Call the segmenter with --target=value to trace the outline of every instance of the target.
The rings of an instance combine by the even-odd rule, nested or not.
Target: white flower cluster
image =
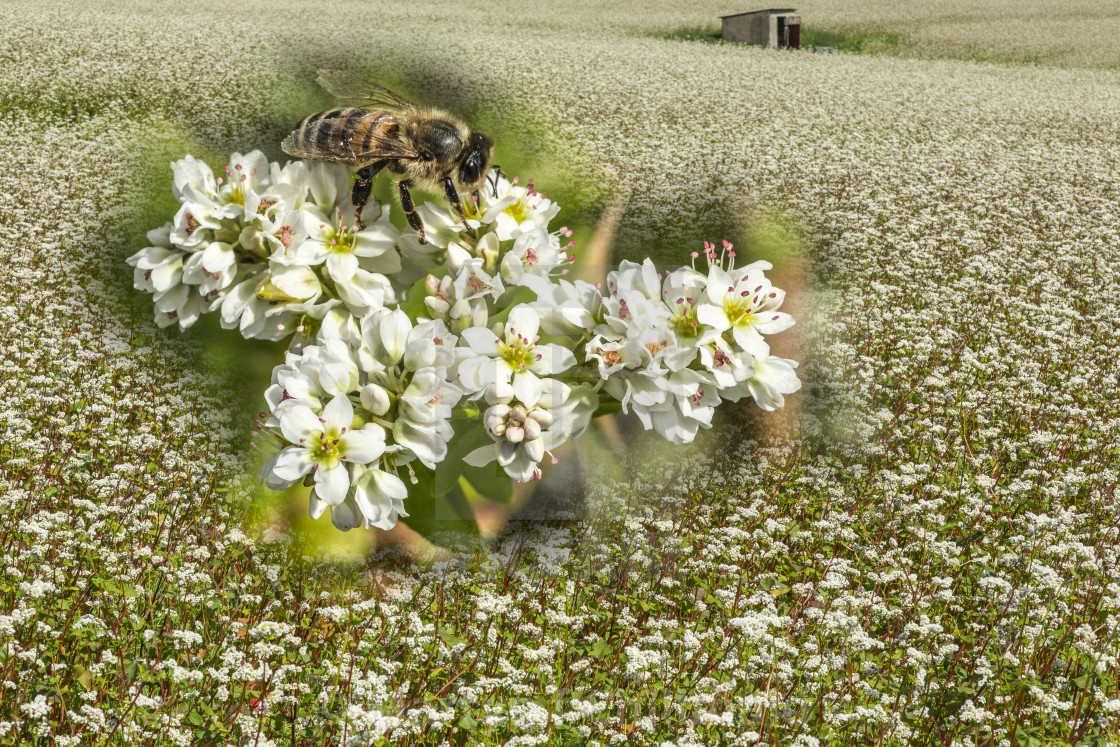
[[[660,274],[653,264],[625,262],[609,276],[606,296],[597,285],[560,279],[572,257],[561,240],[572,232],[548,228],[559,207],[529,185],[524,188],[495,170],[479,193],[461,196],[467,218],[431,203],[418,206],[430,244],[395,229],[379,206],[365,231],[355,231],[339,222],[348,212],[344,169],[297,162],[280,167],[255,154],[233,157],[224,183],[192,157],[175,164],[174,192],[184,206],[147,248],[133,257],[137,287],[155,292],[158,321],[186,326],[205,311],[221,307],[224,326],[238,326],[247,337],[281,338],[296,330],[315,344],[294,344],[266,393],[269,410],[258,424],[271,455],[261,473],[270,488],[286,489],[302,481],[311,490],[309,511],[316,518],[329,507],[333,523],[343,530],[362,525],[390,528],[407,513],[403,467],[415,485],[418,470],[436,471],[449,455],[449,442],[457,435],[476,448],[459,452],[449,469],[499,467],[517,482],[541,478],[541,463],[553,448],[582,435],[607,395],[674,444],[687,443],[708,426],[720,401],[753,397],[763,409],[772,410],[800,386],[793,361],[772,357],[763,336],[791,327],[792,317],[777,310],[785,296],[764,277],[765,261],[736,269],[730,243],[720,258],[707,243],[708,274],[686,267]],[[523,303],[522,287],[536,298]]]
[[[389,220],[389,209],[372,199],[363,210],[364,230],[345,224],[343,216],[353,216],[346,168],[336,165],[298,161],[284,165],[270,163],[260,151],[232,155],[223,177],[216,177],[208,165],[190,156],[172,164],[174,197],[182,204],[173,221],[148,233],[150,245],[130,257],[136,289],[154,294],[156,324],[162,327],[177,322],[184,330],[203,314],[220,309],[223,328],[238,328],[244,337],[279,340],[314,327],[331,309],[340,308],[358,316],[396,301],[406,288],[397,230]]]
[[[273,371],[273,385],[265,392],[271,413],[261,428],[274,439],[276,451],[261,472],[271,489],[289,488],[305,477],[312,486],[310,512],[316,518],[329,506],[332,520],[342,530],[365,524],[390,529],[406,512],[402,504],[408,491],[395,469],[416,459],[431,469],[447,455],[447,443],[453,433],[449,420],[462,392],[448,381],[448,368],[453,364],[456,339],[439,320],[414,325],[403,311],[380,308],[363,319],[358,330],[352,321],[345,337],[322,333],[320,345],[307,346],[301,353],[289,353],[286,362]]]
[[[752,396],[761,409],[772,411],[785,404],[783,395],[799,390],[795,361],[772,356],[763,335],[781,332],[795,324],[791,316],[779,311],[785,292],[773,287],[763,272],[773,267],[763,260],[735,269],[733,245],[725,241],[720,256],[712,244],[704,244],[709,267],[707,275],[687,266],[660,274],[650,259],[640,264],[625,261],[608,276],[606,297],[588,283],[529,284],[537,293],[541,309],[551,310],[552,332],[559,335],[584,328],[591,336],[584,346],[584,360],[593,363],[606,392],[621,402],[623,411],[633,410],[647,429],[652,428],[668,440],[678,444],[693,441],[700,427],[710,427],[716,405]]]

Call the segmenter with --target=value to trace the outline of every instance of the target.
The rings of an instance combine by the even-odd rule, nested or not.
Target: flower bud
[[[425,287],[427,295],[437,295],[440,290],[440,279],[431,274],[428,274],[425,280]]]
[[[471,254],[463,247],[456,243],[449,243],[447,250],[447,259],[448,267],[452,275],[457,275],[464,263],[471,258]]]
[[[481,327],[485,327],[486,323],[489,319],[489,311],[485,300],[481,299],[476,299],[470,302],[470,318],[473,326]]]
[[[542,438],[535,438],[537,439],[527,440],[521,445],[526,455],[531,461],[540,462],[544,455],[544,443]]]
[[[360,393],[360,400],[363,407],[372,413],[377,416],[383,416],[388,412],[391,406],[391,399],[387,390],[376,384],[371,383],[364,386]]]
[[[527,418],[527,411],[523,405],[518,404],[512,408],[509,417],[516,422],[523,423]]]
[[[516,444],[524,440],[525,434],[525,429],[517,426],[507,426],[505,433],[505,438],[508,442]]]
[[[424,300],[425,305],[430,314],[436,318],[441,318],[449,313],[450,307],[446,300],[435,296],[427,296]]]
[[[499,405],[492,408],[488,409],[484,415],[484,424],[489,431],[496,432],[496,428],[506,422],[506,416],[497,408],[504,408],[508,411],[508,407],[503,405]]]
[[[550,426],[554,421],[554,417],[551,412],[541,407],[533,408],[533,411],[529,413],[529,419],[535,421],[543,428]]]
[[[400,361],[404,354],[412,325],[406,313],[398,309],[391,311],[384,309],[379,309],[362,322],[363,334],[376,360],[386,366],[394,366]]]
[[[525,433],[525,438],[529,441],[540,438],[542,429],[539,423],[533,418],[530,417],[525,419],[523,426]],[[539,459],[535,459],[534,461],[539,461]]]
[[[501,404],[506,405],[511,401],[514,395],[512,384],[505,382],[494,382],[486,387],[484,394],[486,400],[488,404],[495,405]],[[509,409],[507,406],[506,415],[508,416]]]
[[[475,250],[476,256],[481,257],[484,261],[484,267],[488,274],[493,275],[498,266],[497,262],[500,249],[497,235],[493,233],[487,233],[479,240]]]

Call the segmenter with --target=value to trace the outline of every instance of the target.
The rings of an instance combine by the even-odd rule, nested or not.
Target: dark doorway
[[[801,49],[801,26],[799,17],[793,17],[786,26],[788,39],[787,47],[791,49]]]

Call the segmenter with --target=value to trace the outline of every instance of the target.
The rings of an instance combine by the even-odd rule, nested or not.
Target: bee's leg
[[[453,182],[450,177],[445,177],[443,184],[445,192],[445,197],[448,202],[457,212],[465,229],[474,236],[474,232],[469,225],[458,194]]]
[[[502,174],[501,167],[495,163],[492,167],[493,175],[492,188],[495,200],[498,196],[497,189],[499,180]]]
[[[352,189],[351,199],[355,209],[355,223],[358,231],[364,230],[365,226],[361,214],[371,194],[373,180],[385,165],[386,161],[380,161],[366,166],[358,170],[357,177]]]
[[[409,224],[418,235],[421,244],[427,244],[423,224],[418,214],[416,213],[410,190],[412,184],[410,180],[406,179],[398,182],[398,190],[401,206],[406,215],[407,220]]]

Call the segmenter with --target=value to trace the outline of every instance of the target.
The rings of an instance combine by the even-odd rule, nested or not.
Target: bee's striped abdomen
[[[323,160],[349,162],[366,160],[363,154],[368,154],[376,139],[388,137],[396,126],[396,120],[391,113],[379,110],[350,107],[340,107],[310,115],[302,120],[285,143],[285,150],[291,153]]]

